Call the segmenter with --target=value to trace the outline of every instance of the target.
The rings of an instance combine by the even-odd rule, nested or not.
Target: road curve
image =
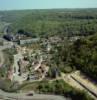
[[[61,96],[53,95],[37,94],[32,95],[34,96],[27,96],[27,93],[8,93],[1,90],[0,91],[0,100],[70,100],[68,99],[67,99]]]

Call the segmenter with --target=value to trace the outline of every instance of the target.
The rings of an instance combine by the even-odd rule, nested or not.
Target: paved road
[[[70,100],[68,99],[67,99],[61,96],[53,95],[37,94],[32,95],[34,96],[27,96],[27,93],[10,93],[4,92],[0,90],[0,100]]]

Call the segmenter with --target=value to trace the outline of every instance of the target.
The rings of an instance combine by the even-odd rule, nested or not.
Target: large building
[[[21,45],[25,44],[34,43],[39,41],[39,38],[31,38],[31,39],[19,40],[19,44]]]

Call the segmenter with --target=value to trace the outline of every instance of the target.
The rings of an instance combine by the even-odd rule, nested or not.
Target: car
[[[34,95],[34,91],[33,93],[32,91],[28,93],[27,96],[33,96]]]

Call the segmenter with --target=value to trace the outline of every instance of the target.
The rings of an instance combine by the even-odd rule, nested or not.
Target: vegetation
[[[0,79],[0,89],[1,89],[6,92],[16,92],[16,91],[19,86],[18,82],[11,82],[11,80],[7,79]]]
[[[11,66],[13,64],[14,60],[14,59],[13,55],[16,54],[17,54],[17,52],[15,48],[9,48],[11,49],[7,49],[3,50],[5,58],[4,56],[5,60],[6,58],[5,62],[6,60],[6,65],[9,66]]]
[[[96,33],[97,29],[96,26],[97,28],[97,9],[82,9],[84,10],[80,9],[79,10],[75,9],[72,9],[74,10],[68,9],[69,10],[63,9],[59,10],[55,9],[57,10],[40,10],[32,11],[32,13],[30,13],[26,16],[25,16],[21,19],[12,24],[13,31],[16,32],[18,31],[16,30],[22,29],[31,33],[32,34],[43,36],[52,35],[60,35],[58,34],[66,36],[79,35],[79,36],[82,35],[86,35],[84,36],[90,35]]]
[[[97,9],[53,9],[55,10],[51,9],[53,10],[29,10],[11,11],[0,11],[0,20],[1,24],[0,26],[5,26],[4,23],[11,23],[11,31],[16,33],[19,30],[23,30],[25,31],[32,36],[42,36],[55,35],[59,35],[59,34],[63,36],[63,35],[65,36],[80,35],[78,36],[85,35],[85,36],[90,35],[96,33],[97,29]],[[0,27],[1,29],[2,31],[4,27]]]
[[[6,77],[7,69],[6,67],[1,67],[0,70],[0,78],[5,78]]]
[[[58,68],[63,72],[68,72],[68,70],[71,70],[72,71],[76,69],[80,70],[92,78],[97,81],[97,60],[96,62],[97,58],[97,35],[92,35],[94,36],[90,36],[86,38],[84,38],[78,39],[78,40],[71,44],[72,43],[68,43],[68,45],[65,45],[65,42],[62,43],[58,46],[53,47],[55,48],[53,49],[56,50],[52,52],[53,56],[54,57],[50,60],[54,60],[52,61],[55,62]],[[54,52],[56,51],[57,49],[57,52]]]
[[[0,21],[0,37],[3,33],[4,27],[5,27],[7,23],[2,21]]]
[[[14,10],[12,11],[0,11],[0,20],[3,22],[12,23],[22,18],[22,17],[27,15],[33,11],[29,10],[22,10],[16,11],[18,10]]]
[[[89,76],[96,80],[97,80],[97,60],[96,62],[97,58],[97,44],[96,46],[97,42],[97,35],[93,35],[95,36],[92,36],[86,39],[81,39],[76,41],[73,46],[72,45],[70,52],[71,50],[71,56],[70,54],[71,58],[71,59],[70,63],[75,66],[76,66],[76,68],[87,74]]]
[[[72,98],[72,100],[94,100],[89,97],[91,96],[88,96],[85,92],[81,91],[79,91],[73,88],[67,84],[62,80],[57,80],[55,81],[49,82],[45,81],[34,83],[29,84],[27,85],[28,84],[21,86],[23,87],[19,90],[24,90],[22,91],[29,90],[35,90],[36,92],[48,94],[55,94],[62,95],[66,97]]]
[[[52,50],[50,52],[51,58],[49,62],[51,64],[48,66],[51,66],[50,69],[53,67],[53,68],[58,67],[56,68],[60,71],[59,72],[69,73],[75,70],[74,66],[71,66],[70,61],[69,63],[70,57],[70,53],[71,43],[66,39],[61,43],[57,43],[57,45],[53,45],[52,48]]]

